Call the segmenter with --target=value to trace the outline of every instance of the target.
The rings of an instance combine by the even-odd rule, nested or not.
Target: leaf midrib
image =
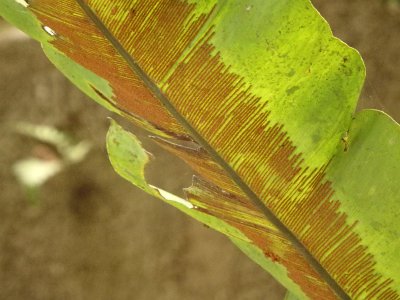
[[[352,300],[349,296],[331,276],[319,262],[290,229],[272,212],[241,178],[236,172],[220,155],[201,135],[195,128],[175,107],[168,98],[151,79],[144,71],[135,60],[124,48],[121,44],[102,22],[90,7],[82,0],[75,0],[87,15],[121,56],[137,76],[142,80],[145,85],[153,94],[165,107],[170,113],[188,132],[209,154],[224,170],[253,203],[264,215],[293,245],[303,256],[306,260],[337,295],[340,299],[347,300]]]

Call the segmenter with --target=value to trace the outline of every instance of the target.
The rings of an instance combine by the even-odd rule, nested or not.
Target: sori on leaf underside
[[[42,43],[46,55],[81,90],[108,109],[121,115],[149,131],[157,144],[183,159],[197,174],[192,186],[186,189],[186,199],[182,199],[147,183],[143,172],[149,158],[137,138],[113,122],[107,137],[107,146],[111,162],[118,173],[142,189],[228,236],[241,250],[281,282],[291,293],[288,299],[400,299],[400,262],[396,255],[400,248],[398,212],[400,204],[397,198],[400,191],[397,178],[400,173],[400,127],[382,111],[368,110],[354,113],[365,75],[365,68],[358,52],[334,37],[328,25],[308,0],[207,0],[115,0],[68,0],[56,2],[48,0],[1,0],[0,15]]]

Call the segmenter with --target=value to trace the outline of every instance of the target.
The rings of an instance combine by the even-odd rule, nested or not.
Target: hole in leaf
[[[25,0],[15,0],[17,3],[27,8],[29,6],[29,2]]]
[[[43,26],[43,28],[42,26],[43,30],[51,36],[56,36],[57,34],[53,29],[47,26]]]

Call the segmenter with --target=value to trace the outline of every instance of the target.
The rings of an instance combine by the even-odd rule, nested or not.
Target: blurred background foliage
[[[283,298],[284,290],[221,235],[206,228],[164,204],[152,199],[117,176],[109,164],[105,150],[105,136],[109,123],[109,113],[83,95],[64,78],[47,60],[41,52],[40,46],[15,29],[0,20],[0,275],[0,299],[23,300],[72,299],[77,300],[174,299],[263,299],[274,300]],[[313,2],[330,23],[335,35],[360,51],[367,65],[367,82],[360,100],[360,107],[374,107],[390,113],[396,120],[400,121],[400,13],[398,0],[347,0],[327,1],[317,0]],[[182,196],[181,188],[190,185],[192,173],[183,163],[152,145],[145,137],[145,132],[135,129],[143,139],[145,145],[156,157],[147,171],[149,182]],[[28,158],[33,158],[45,163],[58,161],[63,167],[41,182],[36,204],[29,204],[27,189],[21,186],[12,168]],[[64,163],[69,152],[60,151],[58,144],[32,135],[38,129],[47,128],[61,139],[62,149],[79,145],[83,141],[90,145],[74,164]],[[20,122],[28,123],[32,131],[16,134],[14,128]],[[132,126],[119,119],[128,129]]]

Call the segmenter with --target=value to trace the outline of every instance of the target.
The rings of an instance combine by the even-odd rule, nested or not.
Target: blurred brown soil
[[[45,58],[38,45],[4,24],[0,23],[0,257],[0,299],[23,300],[73,299],[77,300],[174,299],[269,299],[283,299],[283,289],[238,250],[223,236],[190,219],[174,209],[149,197],[116,175],[107,160],[104,143],[110,113],[85,97],[65,79]],[[383,109],[400,121],[400,12],[377,0],[329,1],[318,0],[314,3],[332,25],[334,33],[362,53],[367,65],[367,83],[360,101],[362,106]],[[10,124],[18,121],[52,125],[67,132],[79,140],[90,140],[95,146],[83,163],[72,166],[47,182],[40,191],[40,200],[36,206],[28,203],[26,193],[18,184],[11,172],[11,167],[14,162],[29,155],[35,143],[10,131]],[[178,194],[190,183],[192,173],[178,160],[145,142],[158,159],[148,168],[148,176],[152,182]]]
[[[343,0],[331,1],[316,0],[312,1],[316,7],[329,22],[335,35],[360,52],[365,62],[367,69],[367,76],[365,86],[359,102],[359,109],[364,108],[375,108],[389,113],[395,120],[400,121],[400,4],[390,0],[357,0],[347,1]]]

